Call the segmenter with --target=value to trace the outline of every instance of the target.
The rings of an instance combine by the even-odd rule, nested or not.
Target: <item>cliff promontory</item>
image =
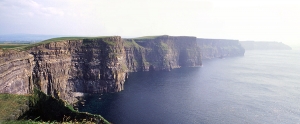
[[[126,39],[126,44],[125,48],[126,50],[127,66],[130,72],[137,71],[149,71],[166,70],[168,71],[174,68],[193,66],[202,66],[200,49],[198,46],[196,41],[196,37],[179,36],[177,37],[164,35],[162,36],[144,37],[132,39]]]
[[[248,41],[241,41],[241,45],[247,50],[289,50],[293,49],[291,47],[287,45],[282,43],[283,42],[264,42]]]
[[[234,40],[218,39],[208,39],[198,38],[197,41],[199,46],[200,46],[202,54],[202,59],[220,58],[232,56],[243,56],[245,52],[245,49],[243,48],[238,40]]]

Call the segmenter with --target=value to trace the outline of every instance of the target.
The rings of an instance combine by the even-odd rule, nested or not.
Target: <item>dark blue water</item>
[[[244,57],[236,57],[221,59],[208,60],[203,62],[203,67],[175,69],[169,72],[151,72],[131,73],[125,84],[125,90],[121,92],[101,96],[101,101],[99,95],[95,95],[87,98],[86,105],[80,108],[80,111],[86,111],[104,116],[109,121],[116,124],[127,124],[131,123],[138,124],[152,124],[156,123],[171,124],[176,123],[197,124],[201,123],[206,124],[216,124],[223,123],[227,124],[240,123],[273,123],[284,123],[289,124],[296,123],[300,123],[300,51],[247,51]]]

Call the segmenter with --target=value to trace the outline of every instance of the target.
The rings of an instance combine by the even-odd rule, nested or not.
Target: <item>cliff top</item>
[[[44,40],[44,41],[32,44],[0,44],[0,49],[7,50],[5,49],[14,50],[18,50],[22,51],[23,50],[27,50],[35,46],[36,46],[40,45],[54,42],[58,42],[70,40],[76,40],[93,39],[99,39],[115,37],[117,36],[100,36],[98,37],[63,37],[53,38],[46,40]],[[117,37],[119,37],[118,35]]]
[[[128,39],[141,40],[150,39],[154,39],[158,37],[165,36],[169,36],[167,35],[159,35],[155,36],[145,36],[134,38],[130,38]]]
[[[134,38],[128,38],[128,39],[137,41],[141,42],[139,41],[144,41],[151,40],[159,38],[170,38],[168,37],[175,38],[197,38],[193,36],[176,36],[162,35],[158,35],[156,36],[146,36]]]
[[[110,41],[119,40],[122,38],[119,36],[101,36],[97,37],[61,37],[49,39],[44,41],[32,44],[0,44],[0,50],[13,50],[22,51],[30,49],[33,47],[37,46],[54,42],[68,41],[79,40],[86,40],[101,39],[106,41]],[[126,40],[134,40],[140,42],[152,40],[160,38],[190,38],[193,36],[176,36],[162,35],[158,35],[156,36],[146,36],[134,38],[129,38]],[[114,38],[118,37],[117,38],[117,39]],[[192,37],[195,38],[197,37]],[[106,39],[107,38],[109,39]],[[113,39],[110,39],[111,38]]]
[[[17,113],[18,110],[23,108],[21,107],[25,105],[26,105],[27,102],[29,98],[29,96],[23,95],[7,94],[0,94],[0,120],[2,120],[9,119],[12,114]]]

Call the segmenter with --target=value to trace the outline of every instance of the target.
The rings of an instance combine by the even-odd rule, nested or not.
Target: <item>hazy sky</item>
[[[194,36],[206,38],[223,38],[245,40],[270,41],[280,41],[292,46],[300,46],[300,1],[294,0],[0,0],[0,34],[13,34],[17,33],[38,34],[69,35],[94,36],[98,36],[117,35],[125,37],[130,37],[150,35],[181,35]]]

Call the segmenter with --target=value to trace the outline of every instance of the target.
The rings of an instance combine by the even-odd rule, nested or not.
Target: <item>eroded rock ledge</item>
[[[32,45],[20,50],[0,50],[0,93],[27,94],[31,93],[34,87],[39,89],[43,92],[56,98],[72,103],[76,101],[75,97],[78,92],[85,93],[96,93],[117,92],[123,90],[125,80],[127,76],[127,72],[169,70],[176,68],[190,66],[202,66],[200,48],[197,44],[196,37],[191,37],[183,36],[177,37],[164,35],[164,36],[145,37],[132,39],[123,39],[119,36],[107,37],[81,38],[58,38],[45,41],[41,43]]]

